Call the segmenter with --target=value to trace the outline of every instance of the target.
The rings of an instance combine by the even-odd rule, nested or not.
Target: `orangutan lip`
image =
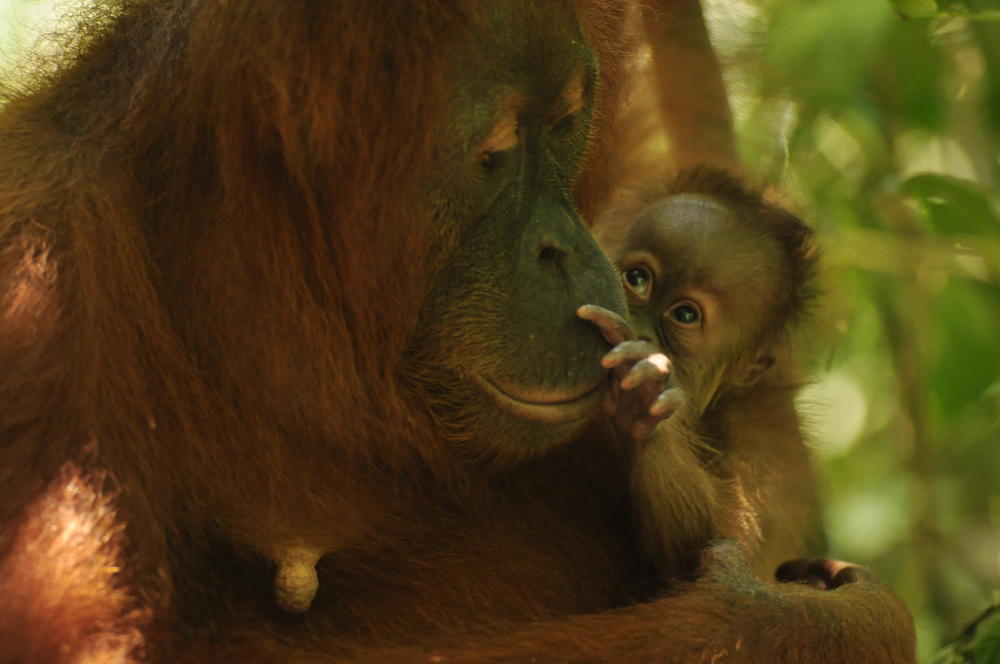
[[[557,390],[517,390],[522,396],[515,396],[485,377],[477,376],[478,381],[499,404],[508,410],[526,419],[552,423],[566,423],[586,417],[595,409],[603,393],[604,381],[598,381],[595,385],[572,394]]]

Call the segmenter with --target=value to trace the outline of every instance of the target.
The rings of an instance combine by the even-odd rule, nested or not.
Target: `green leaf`
[[[995,614],[985,620],[977,627],[974,654],[974,664],[1000,664],[1000,614]]]
[[[910,177],[901,184],[902,192],[916,199],[924,209],[932,229],[940,234],[1000,234],[1000,214],[988,189],[972,181],[938,173],[922,173]]]
[[[948,73],[945,56],[941,48],[930,39],[926,23],[922,21],[897,21],[884,43],[882,55],[882,70],[892,73],[881,82],[884,92],[883,101],[901,121],[924,132],[940,132],[948,123],[950,101],[946,88]]]
[[[933,332],[929,339],[930,388],[933,398],[942,407],[946,417],[953,417],[982,396],[983,391],[1000,379],[1000,353],[997,349],[996,329],[1000,329],[1000,291],[979,284],[953,279],[932,301],[928,321],[934,321]]]
[[[891,0],[894,7],[901,16],[908,18],[926,18],[935,17],[938,13],[939,9],[935,0]]]

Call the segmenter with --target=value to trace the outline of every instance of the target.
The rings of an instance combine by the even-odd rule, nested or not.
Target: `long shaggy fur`
[[[438,638],[451,661],[696,661],[733,644],[737,633],[767,634],[770,603],[709,580],[676,597],[631,607],[644,590],[630,545],[625,471],[599,435],[492,476],[450,451],[420,395],[408,389],[400,368],[426,296],[459,240],[432,217],[422,186],[438,164],[437,139],[448,130],[447,55],[493,2],[385,0],[119,0],[93,10],[61,59],[26,84],[7,89],[0,124],[0,663],[422,661],[437,646],[407,645]],[[577,184],[579,210],[592,216],[617,188],[615,127],[633,47],[620,30],[631,2],[580,0],[574,3],[600,69],[593,142]],[[905,615],[891,596],[873,593],[881,614],[865,621],[828,597],[805,596],[793,606],[827,621],[813,625],[820,648],[846,625],[877,635],[878,653],[831,661],[882,662],[885,649],[906,653]],[[272,600],[269,554],[299,537],[331,553],[319,566],[320,590],[309,616],[281,615]],[[788,662],[805,662],[810,643],[797,642]],[[546,4],[512,0],[544,16]]]

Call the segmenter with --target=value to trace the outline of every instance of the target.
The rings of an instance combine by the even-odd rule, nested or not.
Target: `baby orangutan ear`
[[[770,355],[761,355],[754,361],[737,373],[734,379],[734,384],[740,387],[747,387],[752,385],[775,364],[775,358]]]

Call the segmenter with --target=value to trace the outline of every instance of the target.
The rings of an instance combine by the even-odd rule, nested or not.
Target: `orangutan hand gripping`
[[[629,453],[649,436],[659,422],[671,416],[680,406],[684,398],[683,388],[669,384],[671,373],[671,361],[659,348],[649,341],[637,339],[626,321],[615,313],[594,305],[584,305],[576,311],[580,317],[597,325],[604,337],[614,348],[601,359],[601,365],[610,370],[609,386],[601,407],[611,418],[620,442],[625,445]]]

